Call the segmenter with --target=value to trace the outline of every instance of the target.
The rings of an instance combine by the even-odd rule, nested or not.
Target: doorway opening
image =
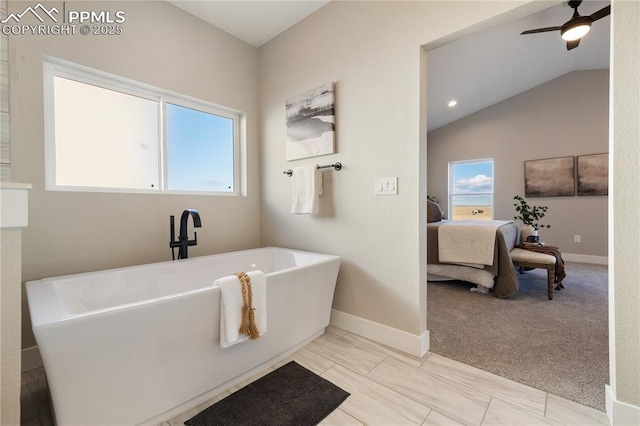
[[[565,3],[542,11],[427,50],[427,196],[440,200],[444,218],[455,217],[451,200],[449,163],[494,158],[493,189],[493,219],[511,221],[515,215],[513,196],[525,196],[524,161],[603,154],[608,152],[610,35],[608,17],[599,20],[577,48],[568,51],[559,33],[520,36],[521,31],[566,21],[571,11]],[[540,232],[540,240],[561,250],[566,262],[565,290],[557,291],[553,301],[547,299],[545,270],[532,270],[518,276],[519,289],[514,295],[500,300],[491,289],[488,294],[470,291],[484,287],[458,275],[445,276],[453,281],[434,281],[427,264],[427,325],[430,333],[431,351],[600,410],[605,410],[605,384],[609,382],[608,337],[608,273],[607,268],[608,224],[607,195],[587,196],[577,194],[572,196],[528,198],[530,204],[549,207],[545,219],[552,227]],[[586,16],[606,6],[610,2],[589,2],[579,9]],[[466,176],[469,193],[488,176]]]

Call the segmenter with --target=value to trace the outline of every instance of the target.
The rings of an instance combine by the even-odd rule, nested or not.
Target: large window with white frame
[[[494,173],[494,159],[479,159],[477,160],[457,161],[449,163],[449,201],[450,219],[455,220],[471,219],[486,220],[493,220]]]
[[[241,112],[98,71],[57,60],[48,58],[44,60],[46,185],[47,190],[162,193],[192,193],[238,195],[240,184],[239,164]]]

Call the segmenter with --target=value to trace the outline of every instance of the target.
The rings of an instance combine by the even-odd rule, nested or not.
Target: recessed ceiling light
[[[455,100],[451,100],[450,102],[449,100],[448,107],[453,107],[457,105],[457,101]]]

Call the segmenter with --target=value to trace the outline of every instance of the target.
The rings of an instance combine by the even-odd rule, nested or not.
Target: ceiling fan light
[[[581,21],[583,22],[578,22],[573,25],[569,25],[561,30],[561,35],[564,40],[569,41],[573,41],[577,40],[581,38],[588,33],[590,29],[591,23],[586,21]]]

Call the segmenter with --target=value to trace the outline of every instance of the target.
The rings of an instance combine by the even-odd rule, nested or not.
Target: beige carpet
[[[520,291],[508,299],[498,299],[491,293],[486,295],[468,291],[472,284],[456,281],[428,283],[427,328],[430,332],[431,351],[444,356],[528,385],[599,410],[605,411],[605,384],[609,384],[608,367],[608,284],[606,266],[566,262],[567,277],[563,282],[566,288],[561,291],[554,291],[554,300],[548,301],[546,287],[546,270],[532,270],[520,275]]]

